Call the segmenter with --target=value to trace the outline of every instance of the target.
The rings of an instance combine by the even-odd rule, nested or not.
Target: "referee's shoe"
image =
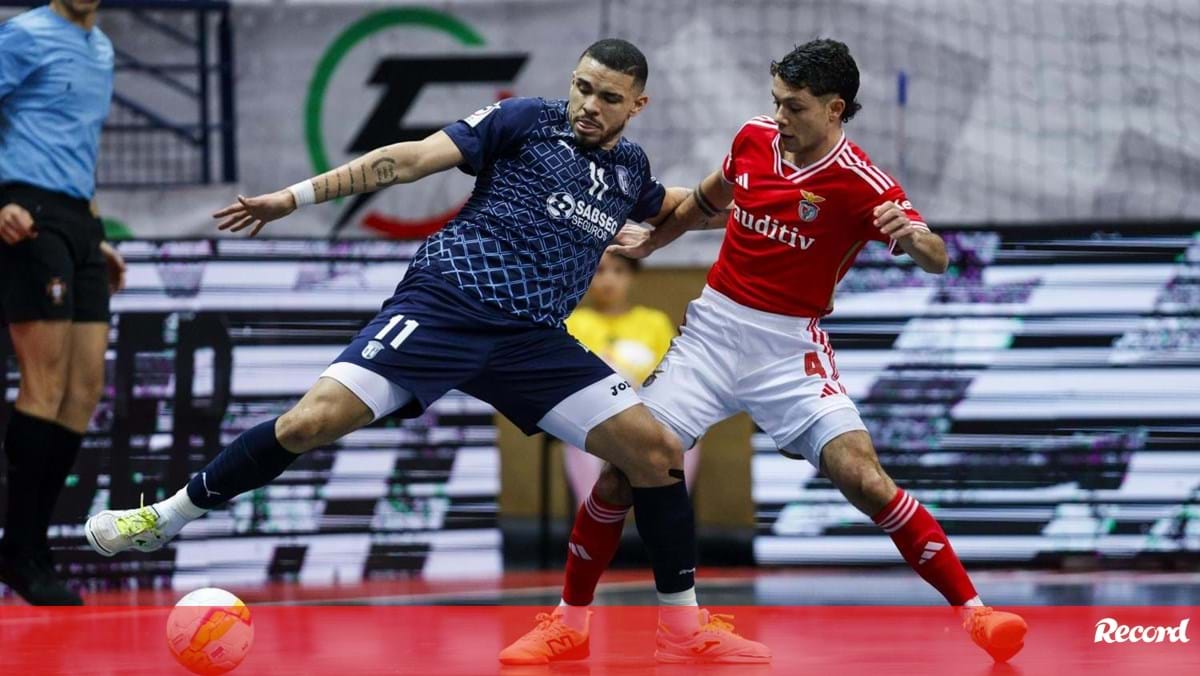
[[[0,554],[0,580],[32,605],[61,606],[84,605],[81,597],[65,585],[55,572],[52,561],[47,553],[31,554]]]

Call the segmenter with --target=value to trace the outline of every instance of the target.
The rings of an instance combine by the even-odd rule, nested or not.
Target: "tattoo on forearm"
[[[322,199],[328,199],[332,196],[330,195],[329,178],[329,174],[327,173],[323,175],[323,195]]]
[[[703,214],[708,218],[712,218],[718,214],[719,210],[708,201],[701,190],[699,185],[697,186],[692,193],[697,205]]]
[[[385,187],[401,182],[396,172],[396,163],[394,159],[384,157],[372,163],[372,168],[375,173],[377,187]]]
[[[354,173],[353,167],[347,164],[347,169],[349,176],[349,185],[350,193],[353,194],[355,190]]]
[[[360,166],[361,170],[361,178],[363,189],[366,190],[370,187],[369,186],[367,175],[367,170],[366,163],[364,163]]]

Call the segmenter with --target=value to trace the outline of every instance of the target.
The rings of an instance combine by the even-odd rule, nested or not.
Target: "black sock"
[[[55,423],[27,415],[13,408],[5,438],[5,452],[8,460],[7,481],[8,494],[3,544],[3,552],[9,556],[19,556],[31,554],[45,535],[37,533],[39,506],[39,495],[45,463],[46,449],[53,443]]]
[[[696,548],[693,510],[684,481],[672,485],[649,488],[633,488],[635,523],[648,551],[652,563],[657,591],[661,593],[678,593],[693,588],[696,563]]]
[[[54,422],[51,426],[52,438],[44,451],[44,463],[42,469],[35,538],[37,546],[44,550],[48,550],[47,534],[56,505],[64,487],[65,482],[73,467],[80,451],[83,435]]]
[[[192,503],[201,508],[212,509],[242,493],[265,485],[277,477],[300,456],[285,449],[276,438],[274,430],[276,418],[247,430],[209,462],[207,466],[190,480],[187,486],[187,494]]]

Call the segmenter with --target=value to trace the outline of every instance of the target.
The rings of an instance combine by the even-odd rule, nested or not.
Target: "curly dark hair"
[[[778,76],[791,87],[798,89],[808,88],[815,97],[835,93],[847,103],[841,116],[842,122],[849,122],[862,106],[855,101],[860,82],[859,70],[846,44],[832,39],[817,39],[796,47],[780,60],[771,62],[770,72],[774,76]]]
[[[606,38],[598,41],[589,46],[580,56],[581,61],[584,57],[591,57],[607,68],[633,76],[635,88],[644,89],[648,76],[648,65],[644,54],[634,45],[626,40],[615,38]]]

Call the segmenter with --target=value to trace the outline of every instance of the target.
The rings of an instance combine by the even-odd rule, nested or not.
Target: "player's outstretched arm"
[[[893,201],[886,201],[874,209],[874,225],[891,238],[925,271],[936,274],[943,274],[948,269],[948,257],[943,240],[922,223],[915,223],[909,220],[903,209]]]
[[[618,235],[616,244],[609,247],[608,251],[632,258],[643,258],[674,241],[686,232],[693,230],[719,228],[725,225],[725,206],[732,202],[733,192],[732,186],[724,181],[718,170],[707,177],[695,188],[689,192],[684,188],[670,188],[660,213],[647,222],[654,226],[654,231],[637,233],[623,229]]]
[[[266,223],[286,216],[301,206],[373,191],[397,184],[413,182],[427,176],[456,166],[464,160],[457,145],[441,130],[422,140],[393,144],[376,149],[328,172],[281,190],[253,197],[238,196],[237,201],[214,213],[213,217],[221,220],[217,229],[235,232],[251,228],[249,235],[254,237]]]

